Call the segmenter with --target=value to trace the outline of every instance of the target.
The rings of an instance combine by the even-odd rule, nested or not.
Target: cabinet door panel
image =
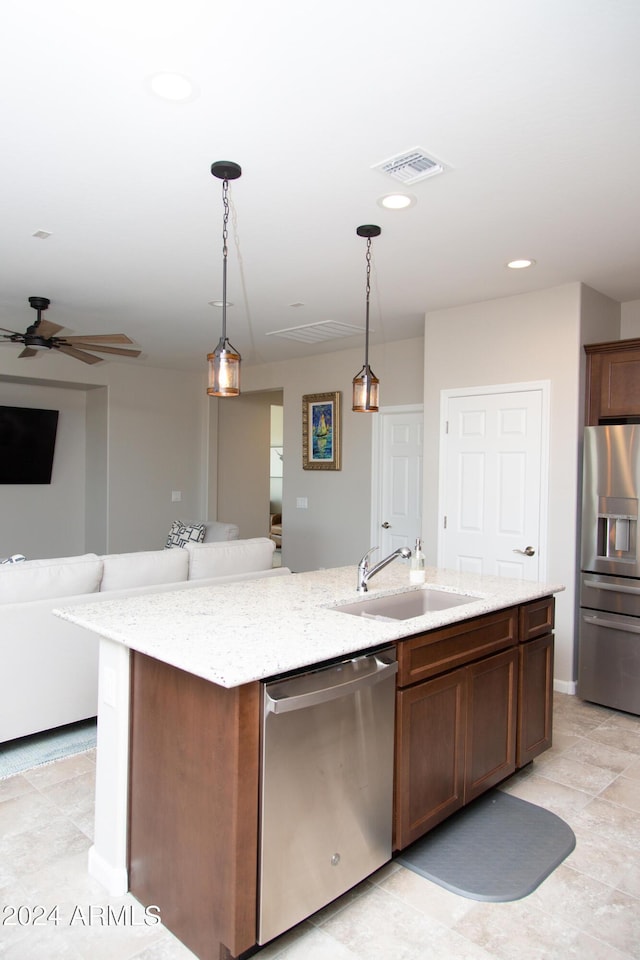
[[[468,687],[465,804],[503,779],[515,770],[516,738],[517,649],[514,648],[467,667]]]
[[[546,597],[539,600],[535,600],[521,606],[519,612],[519,641],[523,643],[552,632],[554,625],[555,602],[553,597]]]
[[[636,417],[640,415],[640,339],[632,339],[599,344],[584,345],[587,356],[587,392],[586,424],[595,425],[604,420],[628,417]]]
[[[397,719],[395,848],[401,850],[462,806],[464,797],[464,701],[465,675],[462,669],[398,693]]]
[[[548,635],[521,645],[518,652],[519,658],[518,697],[519,701],[517,743],[517,767],[523,766],[552,745],[553,667],[553,635]]]

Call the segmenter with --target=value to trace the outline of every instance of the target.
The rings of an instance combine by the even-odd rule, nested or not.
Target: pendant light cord
[[[222,297],[223,302],[222,307],[222,340],[226,342],[226,320],[227,298],[227,269],[228,249],[227,245],[228,237],[229,203],[228,194],[229,180],[225,178],[223,182],[223,188],[222,195],[224,212],[223,217],[223,228],[222,232],[223,246],[223,274]]]
[[[365,324],[365,368],[368,369],[369,361],[369,323],[370,301],[370,291],[371,287],[370,283],[371,271],[371,237],[367,237],[366,269],[366,301]]]

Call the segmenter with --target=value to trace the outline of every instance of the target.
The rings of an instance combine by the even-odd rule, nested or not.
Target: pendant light
[[[229,180],[238,179],[241,175],[241,168],[238,164],[228,161],[213,162],[211,169],[212,175],[223,181],[222,191],[223,207],[223,275],[222,298],[222,330],[220,339],[214,351],[207,355],[208,365],[208,382],[207,395],[219,397],[234,397],[240,394],[240,367],[241,357],[238,351],[231,344],[226,335],[227,285],[227,261],[228,253],[227,246],[229,211],[228,188]]]
[[[381,228],[376,225],[362,225],[357,228],[357,236],[367,237],[366,270],[366,301],[365,324],[365,352],[364,365],[353,380],[353,389],[352,412],[377,412],[379,408],[379,381],[369,366],[369,318],[370,296],[371,250],[371,244],[372,238],[381,235]]]

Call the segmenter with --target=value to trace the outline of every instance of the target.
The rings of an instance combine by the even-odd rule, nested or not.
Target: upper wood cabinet
[[[585,421],[586,425],[597,425],[601,423],[620,421],[632,417],[640,418],[640,338],[584,345],[587,357],[586,380],[586,402]]]

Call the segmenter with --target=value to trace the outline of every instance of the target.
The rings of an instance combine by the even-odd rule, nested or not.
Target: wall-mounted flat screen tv
[[[59,411],[53,410],[22,407],[0,406],[0,484],[50,484],[51,480]]]

